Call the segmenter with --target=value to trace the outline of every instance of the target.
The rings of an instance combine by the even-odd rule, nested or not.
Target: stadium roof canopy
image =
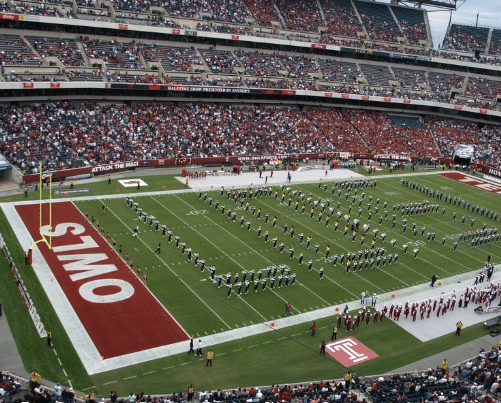
[[[402,4],[421,8],[422,4],[423,5],[445,9],[452,10],[456,10],[456,4],[457,0],[392,0],[391,4]]]

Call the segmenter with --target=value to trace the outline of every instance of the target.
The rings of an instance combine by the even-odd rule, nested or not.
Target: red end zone
[[[52,251],[43,242],[37,245],[53,274],[102,357],[106,359],[149,349],[186,340],[188,336],[98,232],[70,201],[53,204],[53,218]],[[16,209],[34,240],[40,239],[39,224],[39,205],[16,205]],[[48,206],[45,214],[48,218]]]
[[[373,359],[378,357],[378,354],[377,354],[355,338],[350,336],[339,340],[327,343],[326,350],[333,358],[340,362],[343,366],[348,367]]]
[[[491,192],[496,194],[501,195],[501,185],[488,181],[458,172],[448,172],[439,174],[443,176],[469,185],[477,188]]]

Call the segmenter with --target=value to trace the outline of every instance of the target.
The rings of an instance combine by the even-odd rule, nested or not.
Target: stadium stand
[[[247,7],[258,24],[264,27],[273,27],[273,22],[277,23],[281,26],[283,26],[281,17],[278,13],[274,6],[274,3],[266,0],[244,0]]]
[[[394,76],[388,66],[375,65],[371,64],[364,64],[360,63],[359,65],[362,72],[365,78],[370,85],[381,86],[386,86],[390,85],[389,81],[395,80]]]
[[[327,32],[332,35],[346,37],[357,38],[359,32],[363,32],[363,29],[353,8],[350,1],[346,0],[321,0],[320,3],[324,13],[327,26]]]
[[[255,51],[254,52],[250,52],[239,49],[234,52],[242,64],[245,68],[245,74],[260,77],[279,77],[282,75],[279,70],[285,70],[285,69],[280,62],[275,53],[267,53]]]
[[[359,1],[355,0],[354,3],[358,11],[362,18],[363,23],[368,33],[370,39],[378,41],[391,42],[397,42],[397,37],[402,36],[399,28],[391,13],[388,5],[382,3]]]
[[[289,72],[289,77],[294,78],[312,78],[313,75],[318,72],[319,69],[314,60],[300,55],[289,55],[279,54],[278,57],[280,61]]]
[[[285,89],[289,88],[288,81],[284,79],[278,80],[260,78],[259,76],[254,78],[246,78],[245,83],[248,87],[261,88],[268,88]]]
[[[406,69],[404,68],[392,67],[396,79],[400,84],[403,88],[415,90],[419,90],[421,85],[426,85],[427,82],[425,72],[424,70]]]
[[[275,3],[279,10],[285,22],[287,28],[291,30],[298,31],[317,32],[319,27],[325,26],[325,22],[324,22],[319,8],[317,2],[304,2],[300,0],[277,0]]]
[[[408,142],[403,139],[397,133],[389,118],[385,115],[379,112],[372,112],[349,110],[346,114],[347,119],[351,122],[367,145],[370,151],[375,153],[412,154],[412,149],[409,147]]]
[[[36,172],[39,162],[43,163],[45,169],[58,169],[114,162],[121,160],[163,158],[169,155],[188,156],[209,156],[306,152],[329,151],[347,151],[409,154],[432,157],[443,155],[451,157],[456,143],[476,144],[475,159],[498,166],[501,159],[500,138],[501,130],[496,126],[486,125],[480,130],[476,124],[434,117],[430,121],[431,132],[420,118],[388,116],[379,112],[311,107],[301,110],[296,107],[272,107],[264,108],[197,103],[178,106],[171,104],[102,105],[90,104],[79,106],[66,103],[15,107],[3,107],[0,111],[0,149],[14,165],[27,172]],[[244,85],[235,76],[221,85]],[[275,87],[285,86],[284,81],[275,81]],[[28,123],[22,122],[22,116],[29,116]],[[138,116],[130,121],[127,116]]]
[[[452,88],[462,89],[465,81],[465,77],[460,75],[455,74],[451,74],[436,72],[428,72],[428,82],[432,92],[428,94],[431,97],[435,97],[436,99],[448,101],[450,99]]]
[[[206,50],[200,52],[203,58],[209,67],[212,73],[223,74],[234,74],[237,72],[233,69],[236,67],[240,67],[241,65],[235,57],[232,52],[228,51]]]
[[[370,152],[366,144],[353,125],[346,119],[345,115],[338,110],[333,110],[310,107],[305,109],[304,113],[307,118],[315,123],[319,129],[323,132],[326,138],[330,140],[335,147],[328,151],[338,151],[351,152],[355,151],[366,152]]]
[[[422,10],[407,8],[409,7],[401,7],[391,6],[390,8],[397,19],[402,30],[403,35],[406,37],[408,42],[413,45],[420,45],[421,41],[429,42],[426,24]]]
[[[144,68],[140,60],[136,44],[130,43],[119,42],[115,39],[108,41],[97,39],[83,38],[82,43],[86,53],[89,59],[102,59],[108,68],[128,69],[135,70],[141,70]]]
[[[468,78],[468,83],[466,87],[465,94],[477,98],[482,98],[494,100],[497,100],[497,96],[501,93],[501,82],[492,80],[486,78],[480,77],[472,77],[474,76]]]
[[[236,26],[225,24],[221,25],[219,24],[215,24],[213,25],[215,32],[226,33],[234,34],[239,35],[245,35],[250,36],[251,32],[249,28],[245,26]]]
[[[70,39],[66,39],[53,38],[46,36],[25,36],[25,39],[30,42],[35,51],[44,59],[48,57],[56,57],[66,66],[85,66],[86,63],[79,48],[76,40]]]
[[[18,35],[4,34],[0,34],[0,64],[3,66],[39,66],[43,64],[39,57],[28,45],[25,40]]]
[[[317,58],[317,63],[319,66],[324,80],[334,82],[351,83],[356,84],[359,77],[362,77],[359,69],[355,63],[341,61],[330,59]]]
[[[67,76],[69,81],[103,81],[103,77],[102,73],[98,70],[90,71],[77,70],[73,71],[69,71],[67,72]]]
[[[210,13],[213,11],[208,7],[208,3],[195,0],[170,0],[164,4],[164,8],[168,15],[184,18],[196,19],[200,19],[200,13]]]
[[[21,383],[9,374],[0,370],[0,398],[3,399],[15,394],[21,387]]]
[[[244,86],[244,83],[242,82],[242,78],[238,76],[208,76],[206,80],[207,84],[208,85],[212,86],[235,87],[240,87]]]
[[[154,46],[147,44],[139,44],[139,50],[143,56],[145,61],[152,63],[160,62],[164,70],[168,72],[188,72],[192,71],[192,65],[202,65],[203,61],[198,52],[191,48],[170,47],[162,46],[157,44]]]
[[[492,31],[489,49],[489,53],[490,55],[494,55],[501,56],[501,30],[499,29],[495,29],[495,27]]]
[[[478,49],[482,54],[486,48],[489,31],[489,28],[455,24],[452,23],[444,39],[442,48],[453,50],[469,52],[473,52]]]

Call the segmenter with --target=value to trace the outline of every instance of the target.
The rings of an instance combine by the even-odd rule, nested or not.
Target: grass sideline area
[[[225,325],[234,328],[282,317],[285,299],[291,301],[294,314],[329,306],[343,307],[347,301],[357,300],[362,291],[382,293],[428,282],[433,274],[444,277],[466,272],[482,267],[488,254],[492,254],[494,264],[501,261],[501,244],[491,244],[472,249],[468,243],[459,244],[458,252],[452,252],[452,237],[470,228],[470,220],[475,219],[475,230],[485,221],[489,229],[500,223],[482,219],[479,215],[403,186],[400,178],[380,178],[376,187],[359,190],[357,197],[366,192],[360,226],[368,222],[366,206],[371,195],[373,213],[379,197],[379,214],[372,214],[370,232],[376,228],[389,234],[384,242],[377,241],[389,253],[394,253],[389,240],[397,238],[398,264],[345,275],[345,265],[333,265],[332,258],[336,253],[356,252],[370,246],[371,235],[361,247],[361,232],[352,240],[351,231],[343,237],[345,220],[341,220],[337,231],[333,230],[335,217],[331,217],[329,225],[325,226],[325,214],[318,223],[318,208],[310,220],[310,207],[305,199],[307,209],[304,215],[298,210],[269,196],[249,200],[249,211],[239,209],[216,189],[207,195],[239,213],[236,222],[201,200],[196,192],[133,197],[142,209],[153,215],[206,261],[207,266],[216,265],[218,274],[253,269],[263,269],[271,264],[287,264],[297,275],[298,284],[270,292],[252,292],[240,299],[227,297],[225,288],[208,281],[208,269],[203,273],[153,228],[139,220],[137,214],[126,205],[125,198],[107,198],[106,194],[116,194],[117,184],[108,185],[106,181],[75,186],[91,188],[91,195],[102,196],[94,200],[73,200],[80,210],[95,216],[133,261],[148,273],[148,287],[190,334],[201,335],[220,331]],[[309,322],[211,347],[215,353],[214,368],[205,368],[205,359],[181,354],[92,376],[87,375],[35,275],[24,263],[23,252],[3,215],[0,219],[0,228],[44,323],[52,331],[58,357],[46,346],[46,341],[38,338],[9,270],[2,260],[0,291],[4,308],[27,370],[35,368],[44,378],[63,383],[70,379],[75,389],[84,391],[92,387],[100,396],[107,396],[110,389],[118,390],[120,395],[141,391],[148,393],[170,393],[183,390],[192,382],[198,389],[229,388],[268,384],[298,383],[312,380],[341,378],[347,370],[337,362],[318,354],[321,338],[329,339],[335,317],[318,320],[317,336],[310,337]],[[382,373],[484,335],[487,331],[480,325],[466,328],[460,340],[451,333],[426,343],[421,342],[388,319],[374,326],[359,327],[354,336],[380,355],[378,359],[350,368],[363,375]],[[499,196],[435,175],[412,175],[408,180],[495,210],[499,208]],[[439,212],[407,217],[408,225],[406,234],[402,234],[402,217],[398,213],[396,231],[391,231],[392,204],[418,202],[425,199],[440,206]],[[334,182],[327,182],[328,191],[316,183],[290,185],[291,190],[314,195],[313,199],[331,199],[331,206],[339,202],[344,215],[351,204],[352,193],[347,201],[330,192]],[[184,184],[169,176],[144,177],[148,185],[139,192],[186,188]],[[428,242],[418,233],[416,240],[411,233],[414,220],[418,227],[437,233],[435,242]],[[280,253],[264,240],[265,230],[285,244],[284,253]],[[418,260],[413,258],[412,249],[405,256],[401,245],[415,243],[420,249]],[[313,270],[308,272],[306,264],[299,265],[297,255],[304,252],[304,261],[313,260]],[[388,218],[378,225],[384,201],[388,203]],[[196,291],[198,298],[175,279],[180,277]],[[241,216],[251,223],[251,231],[238,223]],[[140,226],[140,239],[130,237],[136,224]],[[252,212],[252,205],[262,209],[260,221]],[[61,359],[68,374],[68,379],[61,371],[57,358]],[[154,254],[158,242],[162,242],[162,255]],[[352,208],[352,219],[358,216],[358,202]],[[294,245],[296,258],[289,259],[289,249]],[[277,227],[273,230],[271,223],[273,215],[278,217]],[[325,269],[324,279],[320,280],[318,271],[322,265]],[[329,260],[325,259],[326,244],[331,246]],[[107,205],[107,215],[101,216],[102,203]],[[310,248],[306,248],[307,235],[313,236]],[[269,212],[270,224],[264,224],[264,215]],[[447,237],[446,247],[440,246],[443,235]],[[305,235],[302,246],[298,238],[301,231]],[[313,245],[317,243],[321,245],[318,256]],[[257,227],[262,226],[262,237],[257,236]],[[292,225],[295,229],[294,239],[289,235]],[[458,217],[453,222],[452,211],[457,211]],[[284,235],[283,226],[286,221],[289,227]],[[211,310],[216,312],[222,320],[216,319]],[[465,225],[460,222],[464,213]],[[167,264],[175,274],[165,268]]]

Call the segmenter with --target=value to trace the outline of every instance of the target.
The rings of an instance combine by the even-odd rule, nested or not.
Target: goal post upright
[[[52,175],[48,175],[49,201],[49,211],[48,240],[44,233],[43,226],[44,228],[43,221],[43,170],[41,162],[40,165],[39,188],[39,230],[41,238],[33,243],[30,248],[31,249],[40,242],[45,242],[50,251],[52,248]]]

